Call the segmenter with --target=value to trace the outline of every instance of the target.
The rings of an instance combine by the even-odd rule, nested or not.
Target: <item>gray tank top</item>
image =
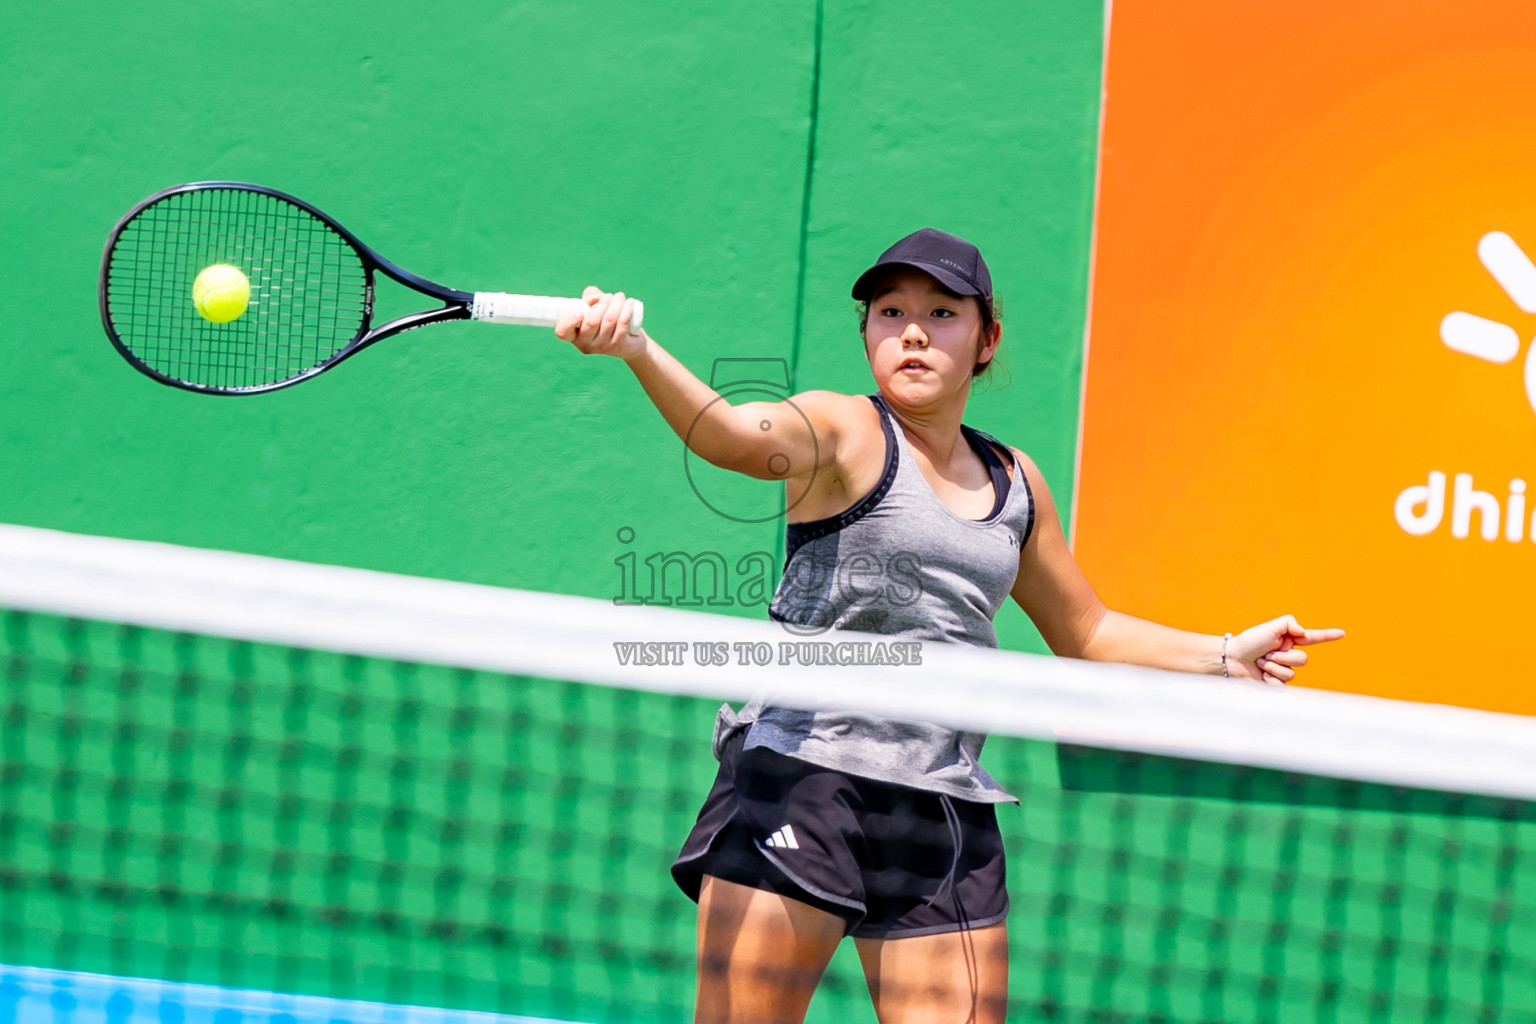
[[[962,426],[962,432],[990,469],[996,498],[991,514],[981,520],[964,519],[939,500],[916,465],[899,424],[878,395],[873,395],[886,440],[886,462],[879,482],[868,495],[838,517],[788,526],[785,571],[770,607],[770,616],[791,632],[818,641],[828,629],[884,634],[904,640],[998,646],[993,620],[1015,583],[1021,551],[1033,527],[1034,503],[1022,466],[1007,447],[981,432]],[[846,773],[981,802],[1014,800],[977,762],[985,736],[931,724],[899,722],[854,711],[805,711],[773,706],[760,697],[735,714],[723,706],[716,732],[716,751],[732,733],[746,728],[745,747],[760,747]],[[1011,482],[1003,466],[1004,456],[1015,466]]]

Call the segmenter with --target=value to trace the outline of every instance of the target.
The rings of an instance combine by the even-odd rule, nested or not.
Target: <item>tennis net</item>
[[[769,623],[6,526],[0,544],[0,1021],[190,1021],[478,1020],[481,1013],[606,1024],[689,1019],[694,991],[694,906],[674,888],[667,870],[715,773],[709,738],[717,704],[767,691],[788,706],[842,706],[990,731],[986,764],[1022,801],[1000,811],[1009,860],[1010,1020],[1068,1022],[1536,1022],[1536,720],[1296,689],[1282,690],[1013,654],[923,644],[920,665],[880,666],[831,646],[880,638],[792,637]],[[815,1021],[873,1021],[855,961],[841,953],[811,1006]]]

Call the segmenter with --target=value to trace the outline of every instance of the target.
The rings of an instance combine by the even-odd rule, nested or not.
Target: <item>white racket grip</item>
[[[588,306],[582,299],[492,292],[475,292],[471,309],[471,319],[492,323],[552,327],[562,318],[571,313],[585,310]],[[643,302],[633,299],[633,311],[627,332],[633,336],[640,333],[644,312]]]

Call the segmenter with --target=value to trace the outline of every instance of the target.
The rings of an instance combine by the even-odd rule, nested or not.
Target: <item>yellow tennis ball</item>
[[[207,267],[198,274],[193,284],[192,295],[194,305],[198,313],[207,320],[214,323],[227,323],[240,317],[246,311],[250,296],[250,284],[245,274],[237,268],[228,264],[216,264]]]

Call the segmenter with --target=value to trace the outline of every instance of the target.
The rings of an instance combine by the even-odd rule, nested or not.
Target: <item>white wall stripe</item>
[[[1098,114],[1094,143],[1095,167],[1089,229],[1089,250],[1085,296],[1085,310],[1082,341],[1073,468],[1073,487],[1066,525],[1069,544],[1075,546],[1078,537],[1077,526],[1081,489],[1083,448],[1085,436],[1086,404],[1090,361],[1097,260],[1099,247],[1100,213],[1104,165],[1104,134],[1108,100],[1108,78],[1113,0],[1104,0]]]

